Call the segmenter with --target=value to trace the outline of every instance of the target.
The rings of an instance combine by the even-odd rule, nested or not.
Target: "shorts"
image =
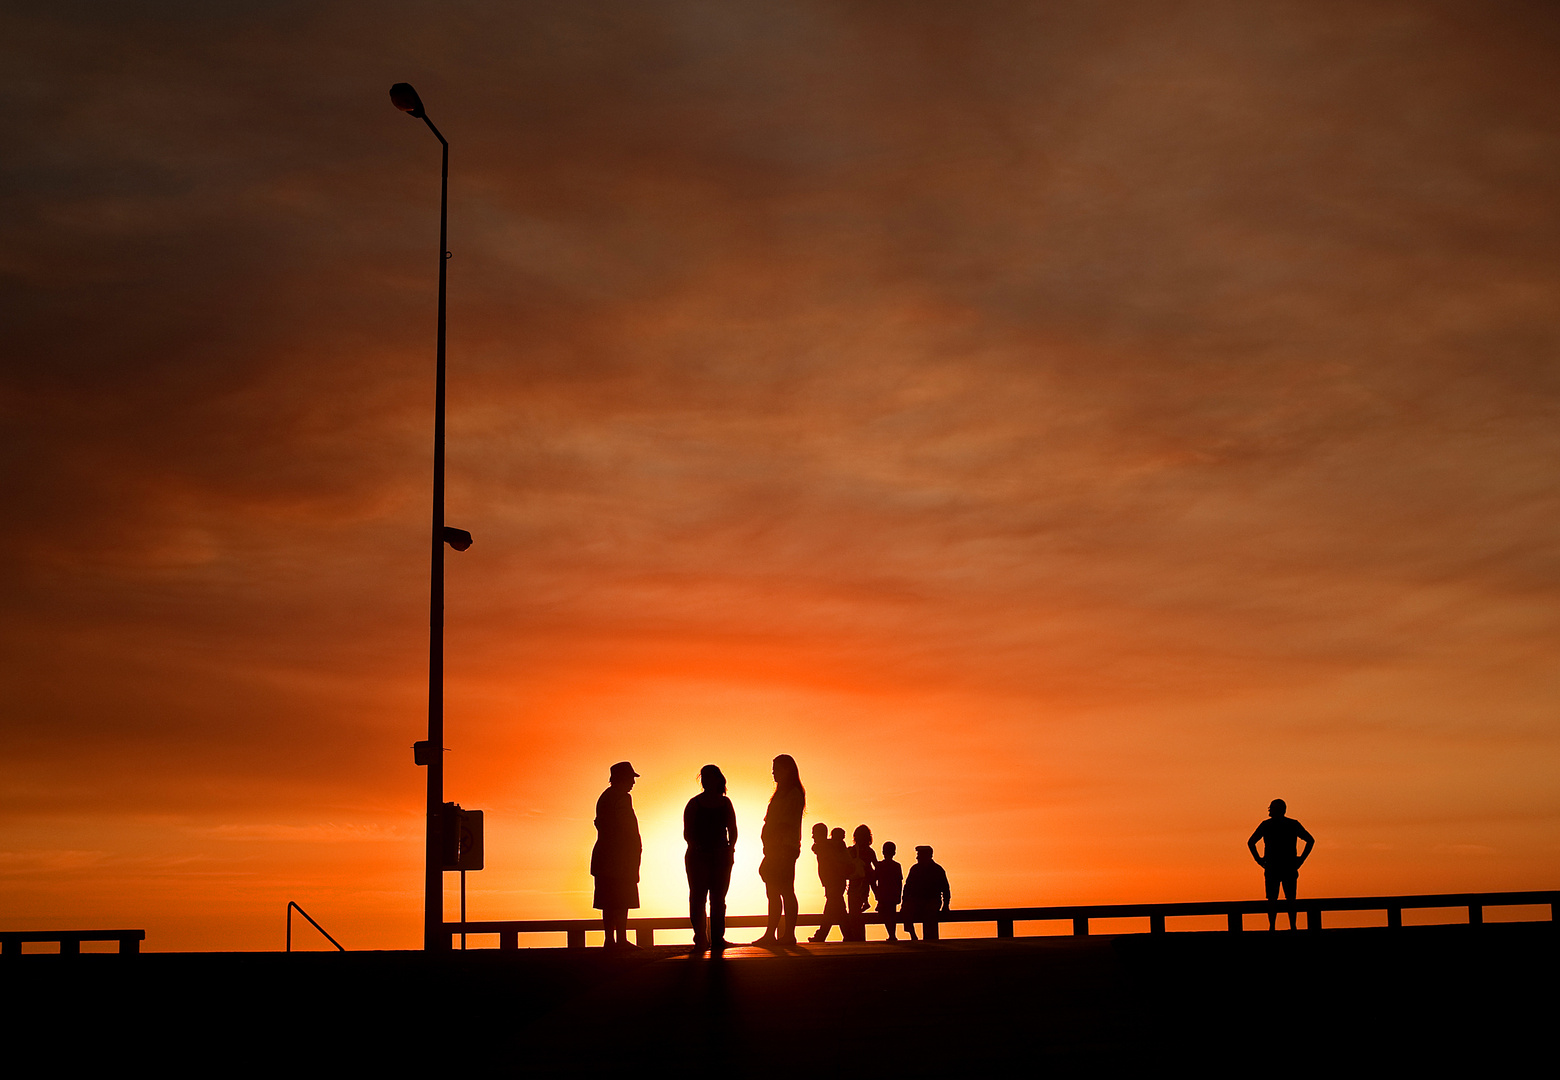
[[[1277,900],[1281,886],[1287,897],[1293,898],[1296,892],[1297,882],[1297,869],[1288,871],[1265,871],[1265,880],[1266,896],[1269,901]]]

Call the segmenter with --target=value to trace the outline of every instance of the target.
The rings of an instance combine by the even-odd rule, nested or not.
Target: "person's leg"
[[[834,922],[834,898],[827,890],[820,924],[816,931],[808,939],[813,942],[821,942],[825,940]]]
[[[624,907],[603,909],[603,917],[606,946],[623,945],[629,944],[627,936],[627,927],[628,909]]]
[[[724,948],[727,944],[725,937],[726,896],[728,891],[732,866],[729,861],[722,866],[714,868],[709,889],[710,922],[709,939],[712,948]]]
[[[767,917],[765,932],[752,944],[759,945],[772,945],[777,943],[783,912],[783,901],[774,859],[766,855],[760,862],[760,877],[764,881],[767,901]]]
[[[705,897],[708,890],[708,883],[704,878],[703,869],[690,851],[685,857],[685,867],[689,890],[689,909],[693,943],[696,948],[707,944],[708,938],[705,921]]]
[[[1282,880],[1282,888],[1287,904],[1289,924],[1291,930],[1296,930],[1296,908],[1294,902],[1297,880],[1297,875],[1292,875]]]
[[[882,904],[879,908],[882,914],[888,941],[897,941],[897,904]]]
[[[837,891],[831,896],[826,904],[825,910],[826,926],[821,931],[823,938],[827,937],[828,930],[836,926],[840,928],[842,941],[845,936],[843,923],[846,916],[846,902],[843,889]]]
[[[689,902],[690,922],[693,933],[693,943],[695,947],[707,946],[709,938],[706,928],[705,901],[707,890],[702,885],[690,884]]]
[[[1264,875],[1264,880],[1266,896],[1269,905],[1268,912],[1269,930],[1273,932],[1276,928],[1277,908],[1277,900],[1280,886],[1278,877],[1269,873]]]
[[[795,860],[791,859],[782,871],[780,878],[781,897],[784,913],[780,929],[779,940],[781,944],[796,945],[795,928],[799,913],[795,887]]]

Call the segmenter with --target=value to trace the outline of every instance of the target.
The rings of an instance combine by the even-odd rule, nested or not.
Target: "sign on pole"
[[[455,803],[445,803],[442,817],[443,835],[443,869],[447,871],[483,870],[484,865],[483,810],[465,810]]]

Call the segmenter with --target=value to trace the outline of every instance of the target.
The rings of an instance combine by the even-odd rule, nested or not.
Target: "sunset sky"
[[[0,928],[146,927],[148,949],[280,949],[286,902],[296,899],[350,949],[420,945],[424,776],[409,748],[426,735],[427,591],[439,145],[386,94],[409,80],[451,143],[448,520],[477,539],[448,562],[446,797],[487,813],[487,869],[470,877],[472,918],[589,916],[593,806],[614,760],[632,760],[645,853],[642,914],[686,914],[679,815],[706,761],[725,768],[742,830],[731,908],[761,911],[757,837],[775,753],[796,756],[815,820],[938,851],[958,907],[1260,896],[1245,838],[1278,796],[1318,839],[1301,892],[1328,895],[1558,887],[1560,847],[1560,8],[1549,2],[812,2],[326,3],[9,1],[0,10],[8,130],[0,165],[3,727],[0,790]],[[803,857],[803,908],[822,906],[810,854]]]

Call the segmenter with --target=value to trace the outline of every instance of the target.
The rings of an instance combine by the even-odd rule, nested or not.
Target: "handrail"
[[[286,945],[286,952],[290,953],[292,936],[291,927],[291,913],[295,909],[328,940],[341,952],[347,951],[330,934],[299,905],[294,901],[289,901],[287,912]]]
[[[20,955],[23,942],[59,943],[61,955],[78,955],[82,942],[117,941],[119,954],[139,954],[140,942],[145,939],[145,931],[140,929],[128,930],[49,931],[10,931],[0,932],[0,955]]]
[[[1175,917],[1225,915],[1228,931],[1242,930],[1244,915],[1305,911],[1307,931],[1321,930],[1323,912],[1386,911],[1388,928],[1401,928],[1403,910],[1466,907],[1469,925],[1482,925],[1484,907],[1549,905],[1552,923],[1560,913],[1560,889],[1522,892],[1433,894],[1375,897],[1302,898],[1291,901],[1256,900],[1092,905],[1066,905],[1042,907],[959,909],[937,913],[934,923],[996,923],[997,938],[1012,938],[1015,921],[1072,921],[1074,935],[1088,935],[1090,920],[1110,918],[1148,918],[1150,933],[1165,933],[1165,919]],[[494,920],[443,923],[443,930],[452,939],[455,934],[499,934],[501,949],[517,948],[519,933],[566,932],[569,948],[583,948],[586,932],[602,930],[599,919]],[[654,944],[654,930],[691,930],[689,916],[636,917],[628,920],[640,945]],[[762,927],[768,924],[764,915],[727,915],[726,927]],[[801,914],[795,926],[822,926],[822,914]],[[883,916],[876,912],[854,917],[864,924],[883,924]]]

